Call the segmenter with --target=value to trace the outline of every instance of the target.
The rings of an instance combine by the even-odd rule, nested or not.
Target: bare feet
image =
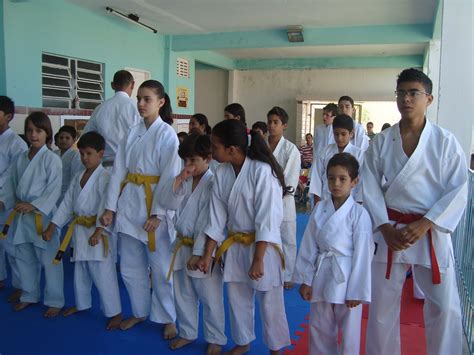
[[[0,282],[0,290],[4,289],[5,287],[5,281],[3,280],[1,281]]]
[[[284,289],[289,290],[291,290],[294,286],[292,282],[284,282]]]
[[[63,313],[63,316],[66,317],[70,316],[80,311],[75,307],[69,307],[71,308],[67,308]]]
[[[133,317],[128,318],[128,319],[121,321],[120,325],[120,329],[123,330],[127,330],[142,322],[146,320],[146,317],[139,317],[141,318]]]
[[[181,348],[193,342],[195,340],[191,340],[183,338],[179,337],[181,338],[174,339],[174,340],[170,342],[169,348],[173,350]]]
[[[107,324],[106,329],[109,330],[115,330],[120,328],[121,324],[123,318],[121,313],[119,313],[119,314],[110,318]]]
[[[206,355],[220,355],[222,351],[222,347],[220,345],[209,343],[206,351]]]
[[[246,345],[237,345],[228,352],[227,352],[224,354],[231,355],[237,355],[246,354],[250,349],[250,345],[248,344]]]
[[[14,289],[14,291],[9,295],[8,300],[9,303],[18,303],[22,294],[22,290],[20,289]]]
[[[13,305],[13,309],[16,311],[20,311],[24,309],[33,304],[34,303],[26,302],[19,302]]]
[[[163,338],[166,340],[170,340],[176,337],[177,335],[177,331],[176,327],[174,323],[169,323],[165,325],[163,332]]]
[[[53,307],[49,307],[46,311],[43,316],[46,318],[54,318],[54,317],[58,316],[62,309],[62,308]]]

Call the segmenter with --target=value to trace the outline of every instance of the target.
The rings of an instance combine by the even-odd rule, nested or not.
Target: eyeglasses
[[[407,94],[409,98],[413,99],[417,99],[423,96],[424,95],[430,95],[429,93],[421,91],[414,89],[416,90],[396,90],[395,93],[396,97],[399,98],[405,98]]]

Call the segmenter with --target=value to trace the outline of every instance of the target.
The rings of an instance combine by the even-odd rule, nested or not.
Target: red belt
[[[388,208],[387,210],[389,219],[395,221],[394,228],[399,224],[409,224],[413,222],[418,221],[425,216],[418,214],[404,214],[400,212]],[[428,236],[430,252],[432,275],[432,280],[433,284],[441,284],[441,277],[439,267],[432,240],[432,232],[430,228],[427,232]],[[394,251],[389,248],[388,247],[387,260],[386,279],[390,279],[391,269],[392,268],[393,252]]]

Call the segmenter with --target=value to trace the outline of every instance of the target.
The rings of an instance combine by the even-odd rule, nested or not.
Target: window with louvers
[[[62,108],[93,109],[103,101],[104,97],[104,93],[103,64],[85,60],[62,56],[46,53],[42,53],[42,91],[43,107],[54,108]]]

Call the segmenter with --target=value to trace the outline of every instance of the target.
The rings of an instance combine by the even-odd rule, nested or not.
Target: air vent
[[[177,60],[177,76],[180,77],[190,78],[189,67],[189,62],[187,59],[179,58]]]

